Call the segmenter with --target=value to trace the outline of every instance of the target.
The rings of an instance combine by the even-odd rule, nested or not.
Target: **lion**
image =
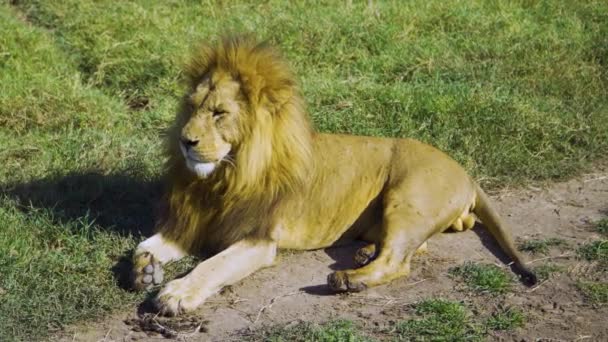
[[[537,278],[525,265],[523,259],[514,246],[511,235],[484,192],[457,162],[434,147],[413,139],[370,137],[319,133],[314,130],[290,68],[274,47],[248,36],[224,37],[195,50],[185,69],[188,90],[172,127],[167,135],[166,190],[155,234],[138,245],[133,256],[133,286],[137,289],[147,289],[163,281],[163,265],[190,254],[211,253],[211,257],[203,261],[184,277],[170,281],[160,290],[155,299],[158,310],[165,315],[175,315],[195,309],[223,287],[237,282],[259,269],[272,265],[278,248],[308,250],[319,249],[356,239],[368,242],[354,257],[358,267],[328,274],[328,286],[335,291],[360,291],[409,275],[411,258],[418,251],[426,251],[426,241],[432,236],[449,228],[460,230],[472,228],[477,218],[485,225],[514,263],[525,283],[534,284]]]

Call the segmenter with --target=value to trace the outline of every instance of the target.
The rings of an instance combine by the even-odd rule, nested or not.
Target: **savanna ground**
[[[0,340],[38,340],[53,339],[106,340],[174,338],[198,340],[216,339],[357,341],[362,340],[447,340],[520,339],[608,340],[608,278],[608,172],[600,162],[608,149],[608,4],[604,1],[377,1],[369,2],[197,1],[0,1],[0,305]],[[160,139],[171,120],[183,88],[179,67],[194,43],[227,31],[251,31],[279,46],[296,71],[316,127],[321,131],[423,139],[450,153],[495,195],[522,248],[544,279],[538,287],[527,289],[516,281],[481,228],[462,234],[443,234],[430,241],[430,255],[418,257],[411,277],[355,295],[328,296],[323,285],[330,268],[348,267],[353,247],[303,253],[282,253],[280,262],[214,297],[201,311],[180,320],[137,315],[137,307],[147,296],[122,289],[124,257],[152,228],[161,172]],[[172,268],[175,275],[191,266],[187,263]]]

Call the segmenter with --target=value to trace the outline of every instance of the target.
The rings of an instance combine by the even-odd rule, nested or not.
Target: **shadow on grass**
[[[71,174],[37,180],[21,184],[6,184],[0,185],[0,194],[16,201],[23,212],[29,214],[39,209],[43,209],[51,213],[53,221],[60,225],[67,223],[84,219],[86,223],[93,222],[102,230],[116,233],[122,236],[149,236],[152,232],[162,188],[160,181],[143,181],[132,176],[119,174],[109,175],[93,172],[79,174]],[[124,289],[129,289],[131,285],[130,275],[131,269],[131,250],[117,261],[112,268],[112,272],[119,286]]]
[[[79,174],[71,174],[32,181],[27,183],[0,185],[1,194],[17,201],[22,211],[27,213],[37,209],[45,209],[51,212],[55,221],[59,224],[65,223],[86,218],[89,222],[94,221],[95,225],[106,231],[110,231],[125,235],[149,235],[152,231],[162,188],[159,181],[143,181],[132,176],[119,174],[113,175],[106,175],[94,172]]]
[[[525,285],[530,286],[534,285],[534,282],[526,277],[530,276],[511,262],[514,261],[508,256],[488,230],[483,224],[476,223],[476,224],[473,230],[479,237],[483,246],[485,247],[493,254],[503,263],[509,266],[512,272],[519,276],[519,281]]]

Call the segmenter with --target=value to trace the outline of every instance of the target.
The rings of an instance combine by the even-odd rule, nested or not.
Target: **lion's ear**
[[[261,90],[263,86],[262,78],[254,77],[250,77],[247,75],[242,75],[242,74],[238,77],[244,94],[247,100],[252,108],[259,108],[261,104],[260,101]]]
[[[243,90],[252,108],[263,108],[271,114],[275,113],[287,103],[295,94],[294,86],[293,82],[286,82],[286,84],[276,85],[278,84],[269,85],[265,79],[260,77],[249,77],[246,75],[241,75],[240,78]]]
[[[260,93],[259,100],[259,104],[267,110],[270,114],[274,114],[278,112],[287,103],[294,97],[295,93],[294,85],[289,81],[288,84],[284,84],[279,86],[262,88]]]

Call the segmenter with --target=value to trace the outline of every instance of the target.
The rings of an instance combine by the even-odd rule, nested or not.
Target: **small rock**
[[[541,310],[544,312],[551,312],[555,309],[554,308],[553,304],[548,304],[541,306]]]

